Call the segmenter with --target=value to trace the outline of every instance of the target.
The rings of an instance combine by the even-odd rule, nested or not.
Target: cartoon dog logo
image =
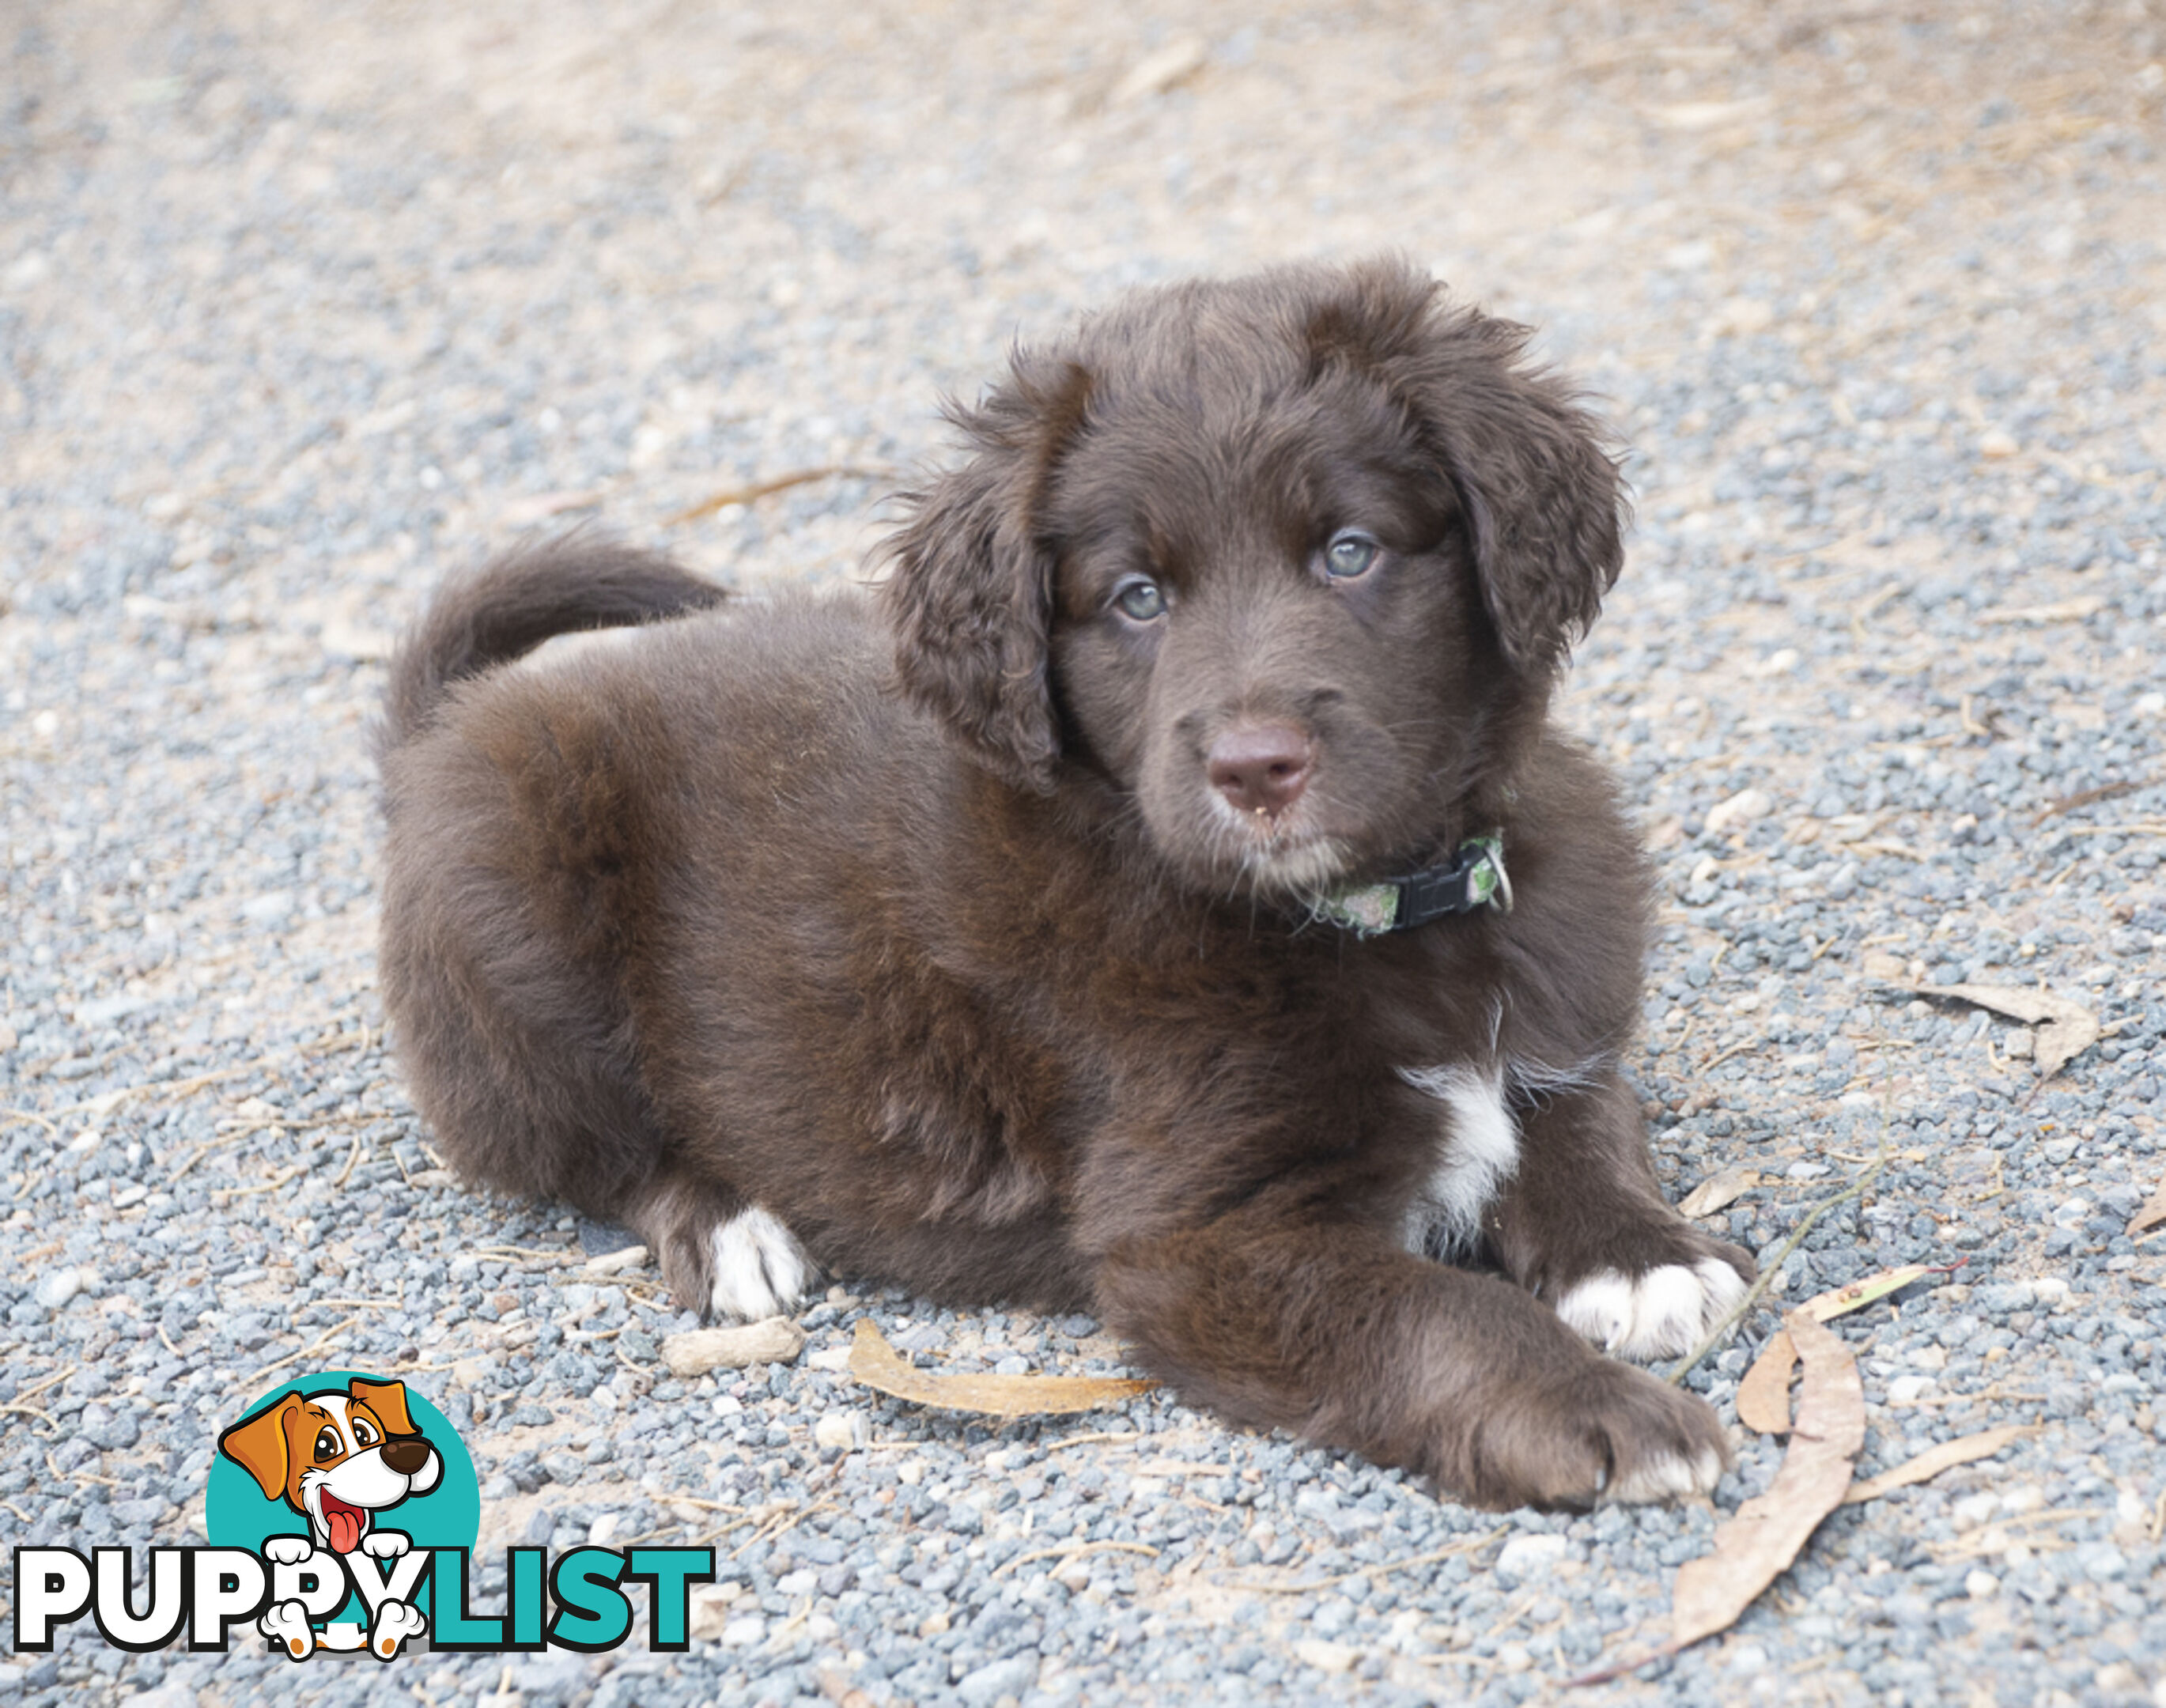
[[[402,1531],[377,1527],[375,1515],[436,1487],[442,1474],[442,1458],[412,1422],[404,1383],[352,1378],[345,1388],[281,1395],[222,1432],[219,1450],[251,1474],[267,1500],[281,1501],[308,1519],[310,1537],[272,1536],[265,1541],[265,1557],[279,1564],[301,1565],[316,1551],[394,1561],[409,1552],[411,1539]],[[258,1622],[262,1635],[299,1658],[316,1647],[360,1647],[359,1633],[350,1626],[332,1626],[318,1637],[301,1601],[290,1600],[275,1604]],[[367,1647],[387,1660],[406,1638],[426,1629],[425,1615],[401,1596],[388,1592],[374,1602]]]

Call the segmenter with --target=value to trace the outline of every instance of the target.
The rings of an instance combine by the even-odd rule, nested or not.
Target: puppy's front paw
[[[1610,1352],[1636,1358],[1677,1356],[1691,1351],[1746,1293],[1747,1282],[1728,1261],[1712,1256],[1689,1264],[1660,1265],[1631,1277],[1614,1270],[1598,1271],[1563,1290],[1555,1301],[1557,1314],[1566,1325]]]
[[[1708,1494],[1730,1462],[1727,1446],[1714,1414],[1704,1403],[1629,1366],[1593,1361],[1566,1386],[1530,1397],[1483,1421],[1474,1444],[1477,1475],[1469,1493],[1490,1505],[1588,1506],[1600,1503],[1640,1504]]]
[[[366,1555],[379,1559],[396,1558],[409,1552],[411,1544],[409,1536],[395,1531],[380,1530],[372,1531],[362,1539],[360,1547]]]

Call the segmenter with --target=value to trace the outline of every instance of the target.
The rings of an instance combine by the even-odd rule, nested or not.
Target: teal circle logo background
[[[417,1551],[434,1547],[473,1548],[479,1532],[480,1498],[478,1478],[471,1456],[446,1417],[419,1391],[405,1387],[409,1417],[441,1461],[441,1473],[435,1488],[373,1514],[373,1527],[403,1531]],[[247,1469],[215,1449],[206,1492],[205,1530],[210,1544],[259,1552],[270,1536],[310,1535],[308,1518],[282,1499],[267,1499]],[[223,1427],[230,1427],[289,1393],[305,1395],[330,1390],[344,1394],[351,1378],[381,1383],[399,1380],[366,1371],[316,1372],[277,1384],[257,1397]],[[428,1605],[432,1584],[422,1589],[420,1605]],[[336,1617],[351,1617],[354,1603],[351,1602]]]

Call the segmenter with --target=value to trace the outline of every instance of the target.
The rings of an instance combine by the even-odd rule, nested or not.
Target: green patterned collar
[[[1464,914],[1487,906],[1503,914],[1511,912],[1514,896],[1503,857],[1501,831],[1462,840],[1450,861],[1409,874],[1342,890],[1316,898],[1311,904],[1311,918],[1339,926],[1362,939],[1413,928],[1448,915]]]

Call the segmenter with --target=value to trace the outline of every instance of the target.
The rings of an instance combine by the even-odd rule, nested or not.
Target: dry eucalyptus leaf
[[[1786,1434],[1790,1427],[1789,1388],[1797,1359],[1795,1346],[1786,1330],[1778,1330],[1769,1340],[1740,1383],[1735,1400],[1738,1420],[1758,1433],[1771,1435]]]
[[[1789,1388],[1798,1354],[1788,1330],[1779,1330],[1770,1339],[1740,1384],[1735,1401],[1739,1420],[1762,1434],[1783,1434],[1790,1429]],[[1901,1266],[1815,1296],[1794,1309],[1823,1323],[1882,1299],[1934,1272],[1929,1265]]]
[[[1942,986],[1920,985],[1913,987],[1919,996],[1960,1000],[2037,1026],[2035,1045],[2040,1079],[2050,1078],[2069,1060],[2097,1041],[2101,1033],[2096,1014],[2081,1003],[2056,993],[2036,988],[1966,984]]]
[[[1896,1489],[1925,1482],[1953,1467],[1994,1456],[2029,1431],[2022,1426],[2003,1426],[1941,1443],[1892,1469],[1852,1487],[1843,1504],[1852,1504],[1875,1499]]]
[[[1762,1176],[1756,1170],[1732,1166],[1699,1183],[1678,1205],[1679,1213],[1690,1219],[1703,1218],[1728,1207],[1746,1192],[1762,1183]]]
[[[1713,1552],[1680,1568],[1673,1590],[1672,1652],[1727,1628],[1794,1560],[1823,1518],[1841,1503],[1850,1485],[1853,1461],[1862,1446],[1866,1418],[1862,1388],[1855,1360],[1842,1341],[1803,1309],[1789,1312],[1784,1326],[1803,1360],[1804,1374],[1794,1434],[1773,1483],[1766,1494],[1746,1502],[1714,1532]]]
[[[860,1319],[856,1329],[848,1372],[856,1380],[882,1393],[928,1406],[1007,1417],[1085,1412],[1121,1403],[1157,1386],[1151,1381],[1129,1378],[981,1374],[943,1374],[917,1369],[902,1360],[870,1319]]]
[[[2136,1237],[2166,1223],[2166,1182],[2163,1182],[2132,1217],[2126,1231],[2129,1237]]]
[[[1815,1322],[1823,1323],[1870,1305],[1936,1272],[1931,1265],[1910,1264],[1892,1268],[1821,1293],[1793,1308],[1810,1315]]]

